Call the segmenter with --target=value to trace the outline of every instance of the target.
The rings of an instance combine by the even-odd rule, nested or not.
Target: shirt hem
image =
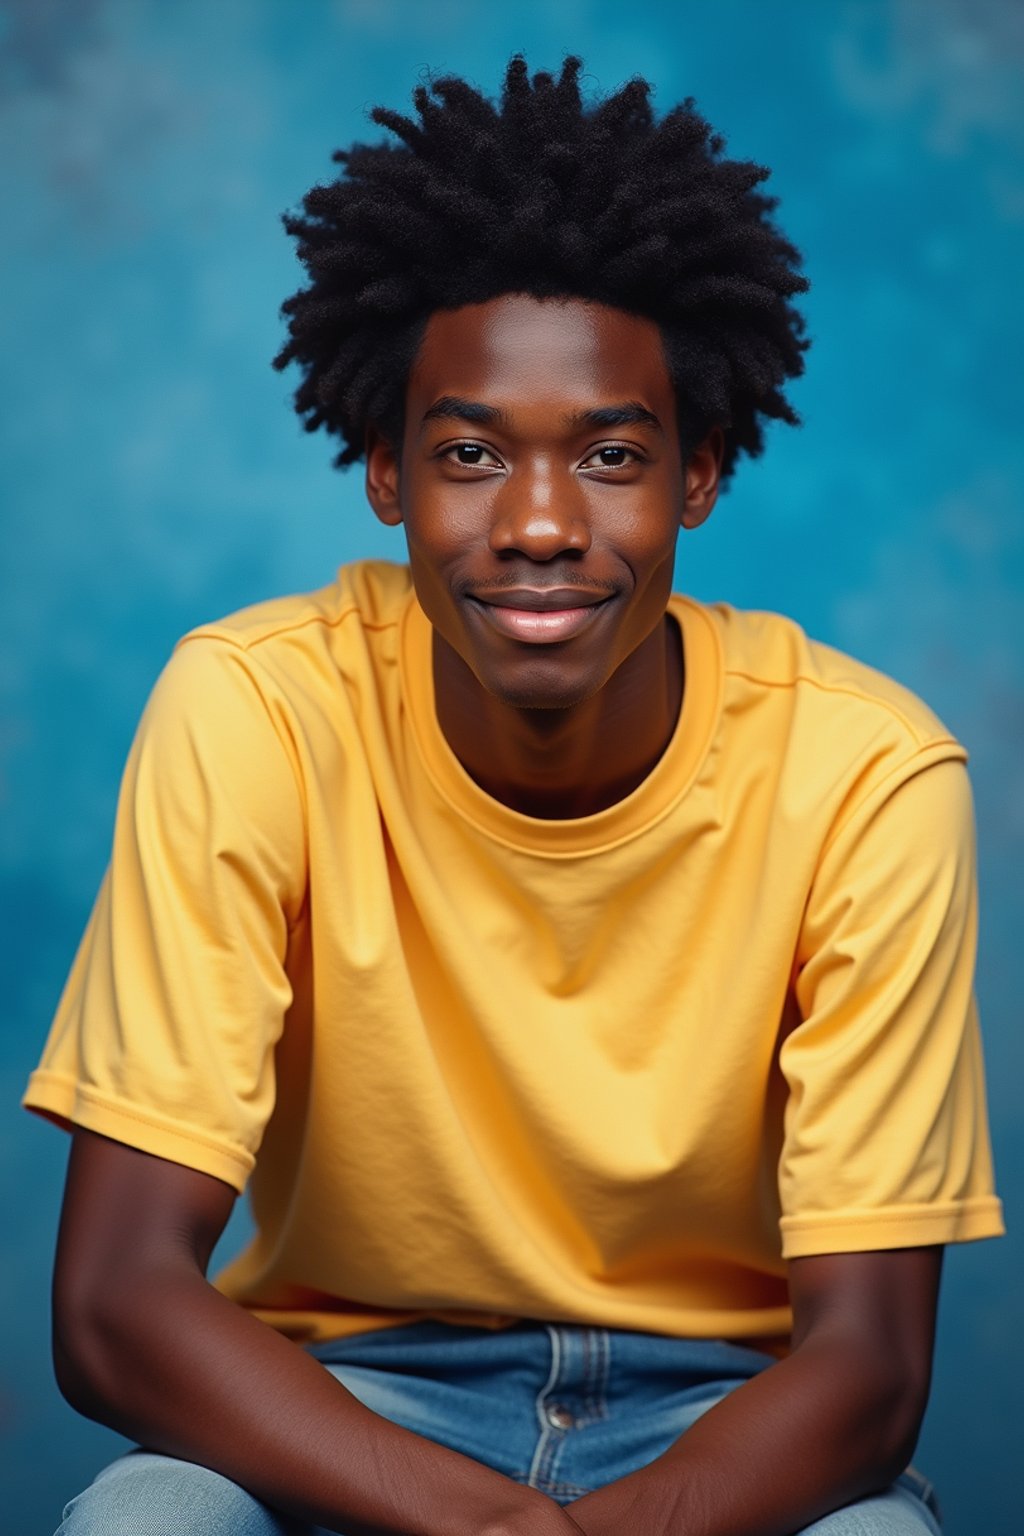
[[[307,1307],[273,1307],[232,1284],[229,1272],[216,1276],[214,1284],[225,1295],[277,1331],[304,1345],[323,1343],[412,1322],[431,1321],[495,1332],[523,1321],[558,1323],[653,1333],[667,1337],[718,1339],[765,1349],[765,1341],[772,1340],[776,1347],[788,1339],[793,1326],[790,1306],[778,1305],[741,1309],[712,1309],[704,1312],[692,1307],[641,1306],[610,1308],[598,1307],[533,1306],[500,1313],[461,1307],[375,1308],[370,1304],[359,1304],[359,1310],[312,1305]]]
[[[222,1145],[213,1139],[151,1111],[112,1098],[74,1080],[42,1069],[32,1073],[21,1106],[67,1131],[78,1126],[139,1150],[216,1177],[242,1193],[256,1161],[251,1154]]]
[[[836,1212],[826,1216],[808,1215],[783,1217],[780,1223],[784,1259],[833,1252],[859,1252],[973,1241],[1005,1235],[1001,1201],[992,1195],[961,1201],[890,1207],[877,1210]]]

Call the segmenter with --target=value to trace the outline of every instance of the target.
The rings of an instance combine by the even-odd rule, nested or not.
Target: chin
[[[575,680],[538,676],[535,669],[532,674],[513,678],[507,677],[477,678],[487,691],[502,704],[522,711],[565,711],[581,705],[597,693],[601,684],[582,679]]]

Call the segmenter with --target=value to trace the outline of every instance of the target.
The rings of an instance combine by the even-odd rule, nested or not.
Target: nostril
[[[492,529],[491,544],[494,549],[518,549],[541,554],[545,558],[564,550],[584,550],[589,548],[591,542],[589,528],[585,521],[574,516],[565,509],[560,513],[555,508],[539,509],[534,505],[505,515],[496,521]]]

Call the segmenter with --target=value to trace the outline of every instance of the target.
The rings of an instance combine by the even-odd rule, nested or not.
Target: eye
[[[609,444],[593,450],[581,464],[580,468],[624,468],[637,461],[640,456],[636,451],[624,445]]]
[[[501,468],[500,462],[492,452],[480,444],[471,442],[463,442],[450,445],[439,455],[444,459],[459,466],[470,467]]]

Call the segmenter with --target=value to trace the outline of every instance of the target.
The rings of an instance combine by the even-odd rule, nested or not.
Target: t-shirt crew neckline
[[[455,756],[438,723],[433,680],[433,629],[412,591],[402,616],[400,646],[403,693],[416,743],[434,787],[457,813],[496,840],[521,850],[556,856],[600,851],[640,834],[668,813],[689,789],[706,754],[720,712],[723,670],[720,640],[710,616],[700,606],[678,593],[671,594],[667,610],[680,625],[685,665],[684,695],[678,720],[665,752],[647,777],[627,797],[590,816],[555,820],[534,817],[510,808],[479,787]]]

